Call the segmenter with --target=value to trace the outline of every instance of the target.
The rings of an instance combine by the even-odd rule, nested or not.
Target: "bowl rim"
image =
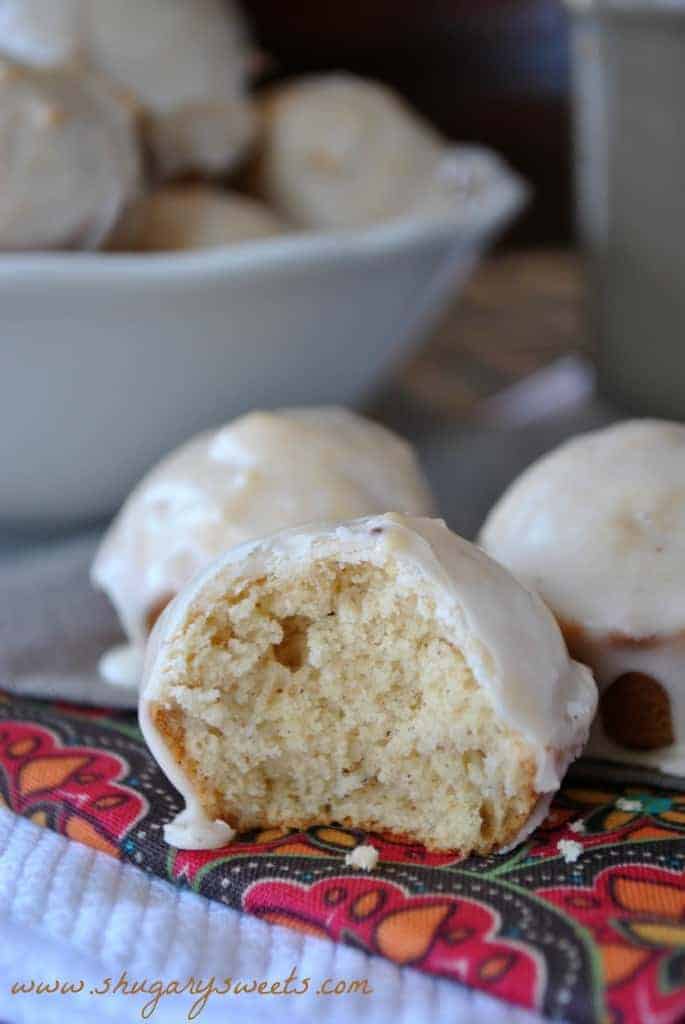
[[[479,154],[488,161],[490,177],[483,192],[478,198],[458,205],[446,216],[430,215],[401,217],[364,227],[330,231],[298,230],[268,238],[247,240],[207,249],[153,253],[81,252],[0,252],[0,287],[34,283],[38,277],[43,284],[68,286],[75,281],[112,286],[135,283],[178,286],[179,280],[249,276],[284,268],[288,270],[314,269],[323,264],[350,265],[361,264],[410,249],[450,244],[474,245],[482,242],[519,212],[528,201],[530,190],[526,182],[502,160],[484,147],[465,145],[452,147],[452,151],[469,156]]]

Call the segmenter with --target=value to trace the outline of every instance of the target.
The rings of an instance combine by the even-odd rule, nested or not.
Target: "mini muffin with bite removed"
[[[140,700],[140,724],[152,753],[186,801],[186,808],[165,830],[167,841],[182,848],[213,848],[228,842],[236,829],[330,823],[400,835],[437,850],[486,853],[519,841],[542,819],[567,766],[583,746],[596,705],[596,690],[590,671],[570,660],[557,624],[542,602],[478,549],[450,532],[441,521],[389,514],[328,525],[308,525],[237,546],[216,561],[166,608],[150,638]]]
[[[613,760],[653,766],[670,773],[685,774],[685,436],[685,425],[658,420],[633,420],[575,438],[534,464],[511,486],[488,516],[480,538],[485,549],[543,597],[558,619],[572,655],[593,668],[601,694],[598,719],[593,728],[588,753]]]

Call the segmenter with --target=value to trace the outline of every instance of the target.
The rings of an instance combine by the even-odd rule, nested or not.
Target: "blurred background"
[[[459,526],[472,532],[489,500],[531,458],[574,430],[625,415],[685,416],[685,273],[682,256],[685,204],[681,185],[685,170],[685,3],[644,0],[424,0],[372,0],[360,12],[340,7],[323,12],[314,2],[286,11],[272,0],[250,0],[248,7],[265,49],[273,55],[271,77],[339,65],[393,84],[452,139],[477,141],[495,148],[533,186],[532,200],[474,275],[458,305],[447,314],[378,408],[396,424],[439,436],[438,420],[450,436],[443,449],[465,451],[464,471],[473,492],[487,491]],[[454,475],[448,484],[450,456],[445,454],[436,473],[447,501],[454,505]],[[462,420],[457,439],[444,424]],[[491,426],[492,455],[482,450]]]
[[[263,76],[267,82],[306,72],[342,67],[392,85],[451,139],[492,146],[532,187],[532,198],[425,340],[415,357],[390,378],[369,404],[369,412],[417,440],[443,509],[457,530],[472,537],[493,500],[527,463],[570,433],[608,421],[615,414],[606,401],[597,400],[594,390],[594,358],[585,275],[589,255],[581,243],[574,165],[575,139],[572,10],[559,0],[372,0],[361,6],[323,6],[310,0],[286,7],[273,0],[248,0],[245,6],[269,61]]]
[[[260,42],[272,62],[265,75],[266,80],[307,72],[343,68],[393,85],[452,140],[480,142],[496,149],[535,186],[535,200],[504,241],[514,244],[567,244],[573,238],[570,40],[569,17],[561,0],[369,0],[362,5],[322,5],[311,0],[288,6],[273,0],[247,0],[245,5]]]
[[[489,146],[530,186],[528,201],[471,249],[460,235],[406,239],[386,251],[328,234],[324,256],[305,238],[300,261],[295,240],[261,265],[256,250],[249,274],[227,255],[224,271],[167,277],[142,257],[112,283],[97,269],[57,293],[55,264],[37,263],[5,275],[0,316],[5,336],[23,347],[15,359],[8,344],[0,369],[0,393],[7,423],[0,449],[7,501],[26,490],[10,515],[0,508],[0,530],[14,546],[22,532],[47,535],[101,525],[149,464],[189,434],[255,406],[343,400],[415,440],[451,526],[472,536],[492,500],[528,462],[572,432],[628,414],[685,417],[685,273],[681,242],[685,219],[685,4],[653,0],[368,0],[362,5],[243,0],[259,56],[256,89],[312,72],[349,71],[390,85],[452,143]],[[51,496],[77,494],[56,510],[51,520]]]

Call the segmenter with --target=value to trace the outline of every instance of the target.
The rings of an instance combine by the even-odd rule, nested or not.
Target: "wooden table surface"
[[[398,401],[425,413],[456,419],[467,417],[474,404],[569,352],[586,351],[587,346],[582,327],[582,279],[580,258],[572,250],[537,249],[526,251],[514,251],[492,256],[477,270],[463,294],[413,359],[404,367],[388,392],[379,398],[379,408]]]

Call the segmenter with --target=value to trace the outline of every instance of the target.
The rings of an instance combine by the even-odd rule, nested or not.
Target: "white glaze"
[[[141,648],[132,644],[121,644],[106,651],[98,661],[98,671],[103,680],[113,686],[136,689],[142,673],[143,658]]]
[[[184,810],[176,816],[172,821],[164,825],[164,838],[167,843],[181,849],[191,848],[199,850],[219,848],[230,843],[236,834],[235,830],[221,820],[211,821],[205,818],[202,823],[198,823],[195,817]]]
[[[305,227],[336,228],[367,224],[408,212],[428,179],[435,173],[446,146],[436,131],[405,105],[401,99],[384,86],[351,75],[339,73],[306,77],[276,88],[268,101],[260,181],[265,197],[290,220]]]
[[[468,221],[508,170],[496,154],[476,145],[451,146],[437,131],[387,86],[348,74],[309,75],[274,87],[264,105],[264,126],[255,183],[268,202],[293,224],[308,228],[331,230],[364,226],[390,219]]]
[[[243,152],[254,132],[254,118],[245,93],[253,59],[246,26],[236,7],[225,0],[23,0],[0,0],[0,50],[24,62],[45,66],[61,66],[77,61],[104,73],[135,96],[146,112],[150,140],[161,175],[168,176],[198,167],[211,173],[227,170]]]
[[[392,560],[399,586],[429,591],[435,602],[436,616],[448,639],[460,649],[480,685],[489,693],[498,714],[533,745],[537,761],[536,787],[540,796],[557,790],[567,766],[584,745],[596,705],[596,688],[589,670],[570,660],[555,620],[537,596],[520,586],[507,572],[472,545],[450,532],[441,520],[409,518],[394,514],[354,520],[345,524],[296,528],[238,546],[227,552],[191,583],[167,608],[154,629],[148,645],[139,708],[140,726],[154,756],[186,801],[183,841],[192,846],[197,826],[198,836],[204,836],[208,825],[191,782],[172,757],[152,721],[151,708],[160,695],[166,673],[175,659],[174,642],[181,637],[187,616],[193,609],[210,605],[236,583],[269,573],[284,577],[320,558],[334,557],[342,564],[366,563],[381,566]],[[541,806],[539,801],[521,838],[538,822]]]
[[[677,774],[685,774],[685,491],[685,425],[655,420],[634,420],[576,438],[535,463],[507,491],[489,515],[480,537],[485,549],[543,597],[560,621],[573,629],[574,654],[592,667],[601,693],[624,672],[642,672],[658,680],[669,697],[675,740],[674,745],[646,752],[621,747],[606,736],[599,718],[593,727],[588,754],[651,766]]]
[[[108,594],[131,641],[140,648],[147,638],[146,618],[152,607],[180,590],[190,579],[223,551],[246,540],[309,521],[326,521],[393,509],[412,515],[432,512],[432,499],[409,444],[383,427],[339,407],[312,407],[246,414],[216,431],[201,434],[162,460],[134,490],[104,538],[92,568],[92,582]]]
[[[140,181],[138,144],[132,112],[100,77],[68,71],[35,70],[0,58],[0,250],[96,247],[107,237],[121,213],[138,192]]]
[[[491,511],[480,534],[483,547],[531,588],[536,589],[561,620],[595,633],[618,633],[634,638],[671,635],[685,628],[685,425],[653,420],[634,420],[577,437],[533,464],[517,479]]]

